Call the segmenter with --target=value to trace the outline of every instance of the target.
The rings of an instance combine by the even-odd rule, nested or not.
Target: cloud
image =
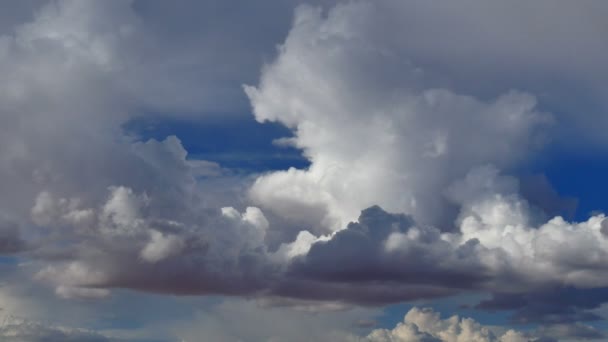
[[[579,323],[573,324],[557,324],[540,327],[534,331],[522,332],[497,326],[484,326],[470,318],[462,318],[455,315],[445,319],[440,319],[440,314],[428,308],[421,308],[413,307],[405,316],[402,322],[398,323],[393,329],[375,329],[363,340],[371,342],[463,342],[467,341],[486,342],[516,342],[574,340],[597,340],[603,338],[603,334],[593,327]]]
[[[604,215],[597,215],[582,223],[569,223],[558,217],[545,222],[519,194],[518,180],[502,174],[494,167],[486,166],[475,169],[445,189],[445,197],[461,209],[457,222],[458,231],[444,232],[432,226],[423,224],[404,214],[391,214],[376,206],[363,210],[357,221],[330,235],[318,236],[303,230],[293,242],[287,242],[272,251],[265,242],[270,223],[259,208],[250,207],[242,211],[230,207],[214,210],[197,207],[190,201],[178,210],[168,210],[176,197],[166,196],[167,192],[138,193],[127,187],[109,187],[107,197],[95,207],[83,207],[78,199],[64,199],[43,192],[33,206],[32,214],[39,214],[51,209],[45,224],[65,233],[71,244],[62,249],[62,257],[55,256],[53,248],[39,248],[37,256],[40,267],[37,278],[55,286],[57,295],[68,298],[78,297],[93,298],[107,296],[111,288],[128,288],[143,291],[178,294],[274,296],[293,306],[321,308],[319,301],[372,305],[452,295],[473,290],[515,296],[533,295],[517,307],[500,307],[482,303],[481,309],[519,310],[514,318],[531,313],[538,314],[537,322],[558,323],[587,320],[585,311],[596,307],[605,300],[600,296],[588,296],[588,305],[563,302],[554,308],[536,311],[535,299],[541,309],[553,298],[534,294],[567,287],[581,290],[606,287],[607,281],[602,272],[607,250],[602,229]],[[179,151],[179,141],[168,139],[162,142],[147,142],[162,155],[168,150]],[[93,213],[88,225],[79,225],[80,221],[65,221],[72,211]],[[187,168],[175,178],[188,180]],[[551,315],[559,315],[560,321],[550,320]],[[63,243],[59,232],[55,243]],[[300,300],[318,302],[311,306]],[[581,313],[571,316],[568,310]]]
[[[602,66],[608,54],[608,47],[597,44],[605,32],[601,15],[607,11],[606,4],[586,0],[577,5],[543,0],[532,3],[520,0],[513,6],[476,0],[467,0],[461,3],[444,6],[428,2],[406,1],[375,1],[366,12],[352,15],[345,9],[336,22],[344,23],[344,28],[352,21],[360,23],[358,32],[364,32],[363,40],[382,46],[386,52],[409,61],[430,76],[431,87],[448,87],[476,97],[490,99],[515,88],[536,94],[540,107],[551,111],[560,123],[555,138],[562,147],[574,147],[575,153],[592,142],[601,142],[600,149],[607,141],[600,127],[605,124],[606,96],[602,85],[607,75]],[[399,78],[404,74],[398,69],[375,67],[378,82]],[[569,23],[570,29],[564,29],[563,22]]]
[[[304,222],[311,227],[320,226],[330,231],[339,229],[356,218],[360,210],[376,204],[391,212],[403,212],[413,215],[416,220],[448,229],[457,210],[442,196],[443,189],[479,164],[492,163],[500,167],[511,167],[542,144],[542,132],[552,121],[551,116],[536,109],[537,101],[533,95],[518,91],[507,91],[491,99],[472,96],[433,82],[433,75],[410,61],[399,46],[394,46],[384,37],[375,35],[373,25],[382,9],[371,3],[354,3],[337,5],[325,15],[320,8],[299,7],[293,26],[276,59],[264,69],[258,87],[245,86],[258,122],[273,121],[282,123],[292,129],[295,135],[290,141],[302,150],[311,163],[307,170],[293,169],[269,173],[257,179],[250,192],[252,200],[264,208],[297,222]]]
[[[293,27],[279,50],[278,57],[264,68],[258,86],[245,86],[257,120],[281,122],[292,130],[295,136],[283,140],[300,148],[311,163],[309,168],[270,172],[258,178],[250,191],[251,200],[263,209],[296,225],[309,227],[292,242],[279,247],[280,258],[292,260],[278,292],[288,296],[377,303],[445,295],[467,289],[521,294],[551,288],[605,288],[604,266],[607,247],[600,231],[604,215],[591,216],[587,221],[571,223],[556,215],[572,206],[557,196],[542,177],[522,186],[515,177],[499,175],[501,170],[513,170],[524,163],[553,136],[562,139],[569,116],[558,110],[555,115],[544,113],[546,94],[535,95],[517,89],[535,89],[539,78],[567,62],[523,41],[503,41],[500,33],[513,38],[531,29],[542,6],[528,6],[523,27],[515,27],[502,20],[503,7],[477,3],[476,11],[457,9],[449,16],[433,4],[350,2],[328,10],[301,6],[296,12]],[[566,6],[557,10],[558,17],[574,19],[582,31],[597,35],[597,29],[583,19],[590,8],[569,11]],[[499,67],[507,58],[515,68],[540,71],[532,76],[508,77]],[[555,98],[564,88],[548,86],[550,107],[568,106]],[[409,18],[419,12],[445,21]],[[444,37],[459,37],[465,44],[456,46]],[[520,47],[528,57],[522,62],[514,53]],[[455,25],[459,22],[480,24],[484,29]],[[550,64],[541,66],[535,61],[547,55]],[[418,36],[430,36],[429,45],[422,46]],[[473,70],[487,58],[483,74]],[[585,82],[593,83],[593,72],[585,73]],[[476,16],[483,11],[483,20],[468,20],[470,15]],[[565,34],[550,42],[565,40]],[[584,66],[576,60],[574,69]],[[553,33],[542,31],[540,37]]]
[[[492,331],[492,327],[486,327],[469,318],[462,318],[455,316],[442,320],[438,314],[431,309],[421,309],[414,307],[405,315],[403,322],[398,323],[396,327],[391,330],[385,329],[377,329],[371,332],[364,341],[373,342],[457,342],[461,341],[490,342],[518,342],[531,341],[523,334],[513,330],[509,330],[503,333],[497,334]]]
[[[41,63],[29,70],[6,67],[14,95],[19,93],[19,83],[25,75],[33,82],[52,82],[62,85],[54,91],[61,92],[66,80],[75,81],[80,78],[91,78],[97,80],[97,84],[84,88],[105,88],[112,92],[110,99],[117,102],[125,100],[137,107],[156,112],[172,111],[198,115],[205,111],[218,111],[225,114],[246,109],[247,102],[239,86],[240,82],[254,80],[264,59],[274,52],[274,45],[289,28],[291,11],[298,1],[273,1],[260,5],[245,4],[236,10],[220,1],[199,1],[181,0],[178,6],[169,6],[160,1],[140,1],[132,0],[109,4],[84,1],[61,0],[57,1],[25,1],[8,9],[16,17],[2,22],[13,27],[3,31],[3,59],[13,64]],[[213,11],[222,12],[222,21],[212,15]],[[37,52],[46,52],[45,57],[34,57]],[[268,16],[271,10],[283,15]],[[218,67],[228,62],[230,68]],[[49,65],[56,65],[56,70],[49,69]]]
[[[98,333],[81,329],[73,329],[62,327],[54,327],[48,326],[35,322],[9,317],[5,317],[0,328],[0,336],[3,341],[12,342],[93,342],[109,342],[113,341],[118,342],[119,340],[109,338]]]
[[[377,303],[402,301],[451,294],[465,288],[472,288],[484,281],[486,277],[483,272],[484,265],[477,259],[476,244],[472,243],[455,246],[442,239],[438,229],[418,229],[411,219],[404,215],[387,213],[377,206],[363,211],[357,222],[351,223],[347,228],[336,233],[330,240],[313,243],[308,253],[294,258],[287,273],[288,277],[292,275],[294,284],[288,282],[284,289],[291,296],[317,296],[328,299],[327,295],[346,301]]]
[[[154,230],[150,230],[150,242],[141,250],[140,255],[145,261],[152,262],[157,262],[170,256],[179,253],[184,247],[184,241],[173,235],[166,235]]]
[[[154,209],[156,205],[163,207],[165,202],[154,197],[134,193],[130,188],[117,187],[109,189],[109,198],[97,208],[88,208],[95,216],[94,224],[78,234],[78,227],[63,225],[68,232],[67,238],[79,237],[79,241],[72,244],[69,258],[62,258],[38,271],[37,278],[57,285],[59,294],[97,294],[98,290],[115,287],[123,287],[149,291],[182,294],[245,294],[260,290],[269,280],[264,279],[274,273],[272,264],[266,260],[264,240],[268,224],[260,210],[252,207],[246,209],[242,214],[233,208],[224,208],[222,212],[211,210],[200,212],[185,212],[180,218],[157,216],[163,211]],[[38,254],[43,266],[45,257],[52,256],[53,250],[40,248]],[[63,224],[59,221],[52,226]]]

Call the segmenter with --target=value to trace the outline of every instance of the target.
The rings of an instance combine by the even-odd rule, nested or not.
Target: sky
[[[606,341],[608,334],[608,228],[605,176],[608,172],[608,82],[607,2],[591,0],[484,1],[308,0],[226,1],[222,0],[16,0],[2,2],[0,22],[0,340],[12,342],[308,342],[522,342]]]

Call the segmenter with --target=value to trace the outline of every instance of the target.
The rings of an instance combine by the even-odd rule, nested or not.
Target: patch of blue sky
[[[577,221],[582,221],[588,219],[590,215],[598,213],[608,213],[608,202],[605,197],[608,192],[608,183],[605,179],[608,175],[608,155],[604,153],[566,149],[556,146],[546,152],[526,167],[526,172],[544,174],[549,182],[561,197],[568,197],[577,199],[576,209],[573,216],[568,218]]]
[[[188,158],[205,160],[219,163],[221,167],[237,171],[254,173],[275,170],[283,170],[291,167],[300,168],[306,168],[309,164],[308,160],[302,156],[301,151],[295,148],[274,145],[272,140],[292,136],[290,130],[278,123],[259,123],[251,116],[231,116],[227,118],[218,117],[220,116],[197,121],[190,120],[167,119],[162,117],[133,120],[124,125],[125,131],[138,137],[142,140],[154,139],[161,140],[171,135],[175,135],[181,140],[184,147],[188,152]]]

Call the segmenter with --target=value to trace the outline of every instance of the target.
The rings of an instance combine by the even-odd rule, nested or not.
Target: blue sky
[[[124,129],[130,134],[135,134],[142,140],[154,139],[163,140],[168,136],[175,135],[179,138],[191,159],[202,159],[216,162],[224,167],[248,173],[287,169],[290,167],[303,168],[307,167],[309,163],[300,150],[290,147],[278,146],[272,142],[277,139],[293,136],[291,131],[277,123],[257,123],[252,116],[243,114],[228,120],[220,118],[198,122],[194,122],[187,120],[169,120],[161,118],[149,120],[147,119],[135,120],[126,124]]]
[[[447,3],[406,1],[272,0],[263,2],[128,0],[31,0],[6,2],[0,14],[0,224],[0,339],[8,341],[273,342],[277,341],[400,342],[431,341],[604,341],[607,335],[608,229],[605,176],[608,172],[606,43],[608,5],[600,2],[504,1],[463,0]]]
[[[608,161],[604,158],[599,160],[589,157],[572,155],[556,159],[548,163],[542,170],[560,194],[576,198],[578,202],[576,213],[574,219],[581,220],[593,213],[597,211],[606,212],[606,203],[603,199],[606,188],[603,184],[602,179],[608,169]]]

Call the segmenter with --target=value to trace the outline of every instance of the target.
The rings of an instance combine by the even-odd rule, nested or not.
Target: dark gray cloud
[[[505,342],[511,342],[538,341],[532,336],[528,336],[524,333],[513,330],[509,330],[498,332],[492,331],[491,328],[482,325],[470,318],[461,318],[456,315],[446,319],[441,319],[439,314],[431,309],[413,307],[405,316],[402,322],[398,323],[393,329],[377,329],[372,331],[363,341],[370,342],[383,342],[387,341],[404,342],[431,342],[454,341]]]
[[[478,286],[485,280],[484,267],[478,260],[476,254],[477,242],[473,240],[455,248],[441,239],[439,231],[432,229],[418,229],[411,218],[398,214],[389,214],[377,206],[364,210],[356,223],[349,224],[345,229],[338,232],[328,241],[320,241],[312,245],[307,254],[300,259],[294,259],[287,274],[295,277],[294,281],[311,282],[326,285],[331,289],[350,288],[335,292],[337,297],[346,300],[396,301],[456,292],[460,289],[472,288]],[[391,240],[397,238],[401,234],[406,234],[415,238],[398,248],[390,246]],[[369,298],[361,292],[368,292],[377,294],[375,298]],[[294,290],[299,287],[290,284],[287,288]],[[311,291],[306,295],[316,295]]]

